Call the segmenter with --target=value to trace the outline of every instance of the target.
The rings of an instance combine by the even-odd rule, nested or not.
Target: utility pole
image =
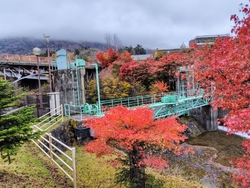
[[[39,95],[38,94],[39,98],[39,104],[38,113],[38,117],[40,117],[41,113],[42,110],[43,112],[43,104],[42,95],[42,91],[40,77],[40,67],[39,69],[40,65],[39,56],[41,53],[41,49],[37,47],[36,46],[33,50],[33,54],[36,55],[37,63],[38,79]]]
[[[52,86],[51,79],[52,81],[51,76],[51,67],[50,56],[49,41],[50,36],[46,36],[44,33],[43,35],[46,41],[47,47],[48,58],[46,59],[48,59],[49,73],[49,84],[50,92],[52,92]]]

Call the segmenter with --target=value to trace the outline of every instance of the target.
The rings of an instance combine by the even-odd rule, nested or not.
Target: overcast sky
[[[249,0],[0,0],[0,38],[13,37],[34,37],[39,39],[43,39],[43,33],[50,36],[51,39],[58,39],[95,42],[104,42],[104,37],[105,33],[116,34],[119,38],[124,46],[132,45],[134,47],[138,44],[142,45],[144,48],[155,49],[179,48],[183,43],[187,46],[189,41],[199,35],[229,34],[234,23],[229,19],[232,14],[242,15],[238,12],[240,3],[249,4]]]

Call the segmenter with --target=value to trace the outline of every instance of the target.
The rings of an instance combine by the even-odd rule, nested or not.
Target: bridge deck
[[[200,91],[192,92],[188,91],[183,93],[172,92],[161,94],[141,96],[117,99],[106,100],[100,101],[101,110],[98,109],[98,104],[85,104],[81,106],[69,105],[65,105],[65,114],[70,117],[71,111],[75,113],[79,112],[81,117],[85,114],[99,115],[103,114],[103,110],[105,111],[109,109],[118,105],[125,106],[131,108],[135,108],[141,106],[146,106],[154,111],[154,117],[155,119],[159,118],[163,118],[174,115],[179,116],[188,113],[188,110],[208,105],[210,100],[209,98],[202,98],[202,92]],[[190,93],[194,94],[190,96]]]

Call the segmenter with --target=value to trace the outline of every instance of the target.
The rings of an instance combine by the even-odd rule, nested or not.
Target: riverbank
[[[196,154],[182,155],[178,156],[167,153],[166,152],[165,156],[168,161],[169,159],[170,171],[177,172],[191,179],[195,179],[205,186],[209,188],[218,188],[223,187],[232,188],[236,186],[232,179],[232,174],[236,169],[232,169],[230,162],[233,158],[237,157],[241,157],[243,153],[243,149],[241,143],[245,139],[236,135],[227,135],[226,132],[218,130],[218,131],[209,132],[205,132],[195,138],[191,138],[185,143],[186,147],[192,147]]]

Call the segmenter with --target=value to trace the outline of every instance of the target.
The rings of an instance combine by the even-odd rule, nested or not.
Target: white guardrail
[[[46,133],[46,131],[52,127],[56,124],[63,120],[63,109],[62,105],[57,108],[40,117],[41,121],[35,125],[33,127],[34,131],[41,131],[45,132],[44,135],[41,135],[39,139],[35,140],[32,140],[35,145],[48,157],[49,157],[52,162],[57,165],[58,168],[62,170],[73,183],[74,187],[75,188],[77,187],[76,168],[75,152],[76,152],[74,147],[70,147],[66,145],[59,140],[52,136],[51,133]],[[68,150],[70,154],[68,154],[61,150],[62,147],[67,150]],[[58,155],[61,154],[61,156]]]

